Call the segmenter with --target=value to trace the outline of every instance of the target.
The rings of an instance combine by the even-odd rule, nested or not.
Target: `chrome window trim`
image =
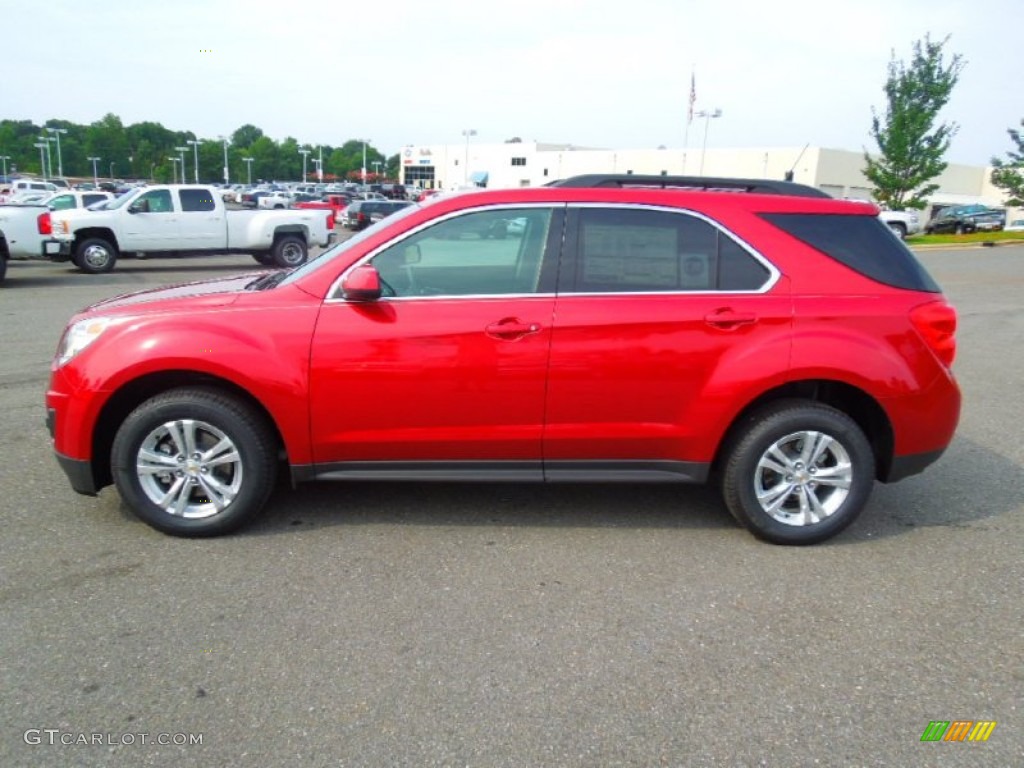
[[[351,271],[377,256],[381,252],[394,246],[425,229],[452,218],[479,211],[516,210],[536,208],[550,209],[552,213],[560,208],[565,208],[565,203],[557,202],[543,203],[509,203],[481,205],[457,210],[432,219],[375,248],[347,268],[330,286],[324,303],[351,303],[339,295],[341,284]],[[498,293],[494,294],[463,294],[397,297],[381,297],[378,301],[390,302],[394,301],[448,300],[460,298],[497,298],[543,296],[551,297],[556,294],[522,293]]]
[[[593,208],[631,210],[645,210],[691,216],[709,224],[730,239],[768,270],[769,278],[759,289],[752,290],[660,291],[626,291],[604,292],[562,290],[556,293],[464,294],[394,297],[381,297],[379,301],[388,302],[452,300],[456,299],[547,298],[646,296],[677,297],[684,296],[700,296],[759,295],[768,293],[781,279],[781,273],[776,266],[745,240],[701,212],[690,209],[647,204],[614,203],[547,202],[543,203],[514,203],[481,205],[454,211],[426,222],[375,248],[345,270],[330,286],[325,303],[351,303],[340,295],[341,284],[350,272],[375,257],[380,253],[425,229],[443,221],[473,212],[533,208],[549,208],[554,210],[562,206],[568,210]]]
[[[626,291],[604,292],[560,290],[558,294],[560,298],[574,296],[667,296],[734,295],[757,295],[769,292],[781,278],[781,273],[778,268],[745,240],[702,213],[691,209],[660,205],[620,203],[570,203],[566,206],[569,210],[595,208],[629,210],[646,210],[691,216],[707,223],[729,238],[767,269],[769,273],[767,281],[759,288],[754,290],[661,291]]]

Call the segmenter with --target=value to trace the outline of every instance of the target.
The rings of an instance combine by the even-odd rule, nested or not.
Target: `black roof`
[[[757,179],[621,174],[587,174],[550,182],[547,186],[574,188],[654,188],[738,192],[823,198],[832,197],[820,189],[794,182]]]

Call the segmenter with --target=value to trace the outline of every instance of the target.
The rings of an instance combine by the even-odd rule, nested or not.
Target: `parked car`
[[[345,210],[344,226],[348,229],[358,231],[412,204],[411,201],[394,201],[382,199],[372,200],[355,200],[350,203]]]
[[[11,181],[5,185],[6,192],[0,199],[0,204],[15,201],[31,195],[48,195],[57,192],[59,188],[52,182],[26,178],[19,178]]]
[[[954,206],[941,209],[925,226],[926,234],[944,233],[967,234],[979,231],[992,231],[1002,229],[1005,224],[1005,210],[995,209],[982,205],[977,204],[962,206]]]
[[[904,239],[908,236],[917,234],[922,231],[922,228],[918,211],[895,211],[883,210],[879,215],[880,220],[888,226],[900,239]]]
[[[1017,219],[1010,222],[1004,229],[1004,231],[1011,232],[1019,232],[1024,231],[1024,219]]]
[[[220,196],[211,187],[199,185],[159,185],[134,190],[100,210],[61,211],[52,213],[52,240],[43,243],[50,258],[59,261],[71,260],[84,273],[99,273],[112,271],[120,253],[145,253],[148,257],[166,254],[249,253],[260,263],[290,268],[305,263],[311,245],[327,246],[333,238],[333,218],[318,211],[250,211],[228,210]]]
[[[52,240],[52,229],[51,212],[85,207],[114,197],[105,192],[68,191],[44,196],[42,200],[12,204],[0,205],[0,260],[4,261],[0,269],[0,282],[5,274],[7,260],[40,259],[46,256],[46,242]]]
[[[258,209],[283,209],[291,207],[293,197],[292,193],[284,191],[277,191],[259,197],[257,203]]]
[[[225,533],[253,519],[285,471],[293,479],[663,482],[717,481],[729,511],[758,537],[773,542],[804,545],[830,538],[851,523],[866,505],[875,480],[891,482],[922,471],[948,447],[959,419],[960,395],[954,376],[956,313],[914,255],[879,222],[875,205],[833,199],[816,189],[786,182],[624,175],[575,177],[547,187],[473,191],[407,207],[296,270],[220,278],[105,300],[72,317],[60,340],[45,401],[54,451],[74,490],[88,495],[113,482],[126,506],[156,529],[185,537]],[[480,240],[492,220],[522,219],[521,236]]]

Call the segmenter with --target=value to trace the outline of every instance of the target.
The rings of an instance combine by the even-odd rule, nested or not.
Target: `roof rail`
[[[656,175],[615,174],[585,174],[551,182],[547,186],[574,188],[652,188],[736,192],[824,198],[831,198],[829,194],[817,188],[792,182],[761,179],[724,178]]]

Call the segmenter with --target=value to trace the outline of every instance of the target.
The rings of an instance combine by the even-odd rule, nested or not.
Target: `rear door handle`
[[[733,329],[746,324],[752,324],[757,321],[757,317],[754,313],[746,312],[737,312],[728,308],[723,308],[710,313],[705,316],[705,322],[712,327],[723,329]]]
[[[485,329],[486,334],[491,337],[502,340],[515,340],[531,334],[537,333],[541,330],[541,326],[537,323],[525,323],[517,318],[505,318],[499,321],[489,324]]]

